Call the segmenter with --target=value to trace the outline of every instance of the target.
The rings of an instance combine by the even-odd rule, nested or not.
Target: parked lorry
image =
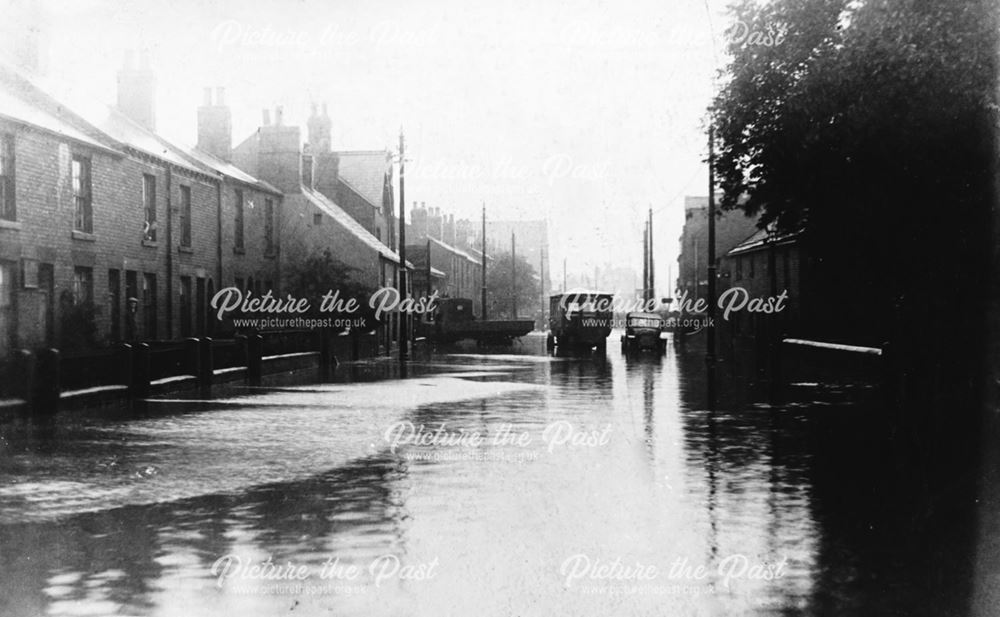
[[[473,312],[473,303],[471,299],[461,298],[442,298],[436,302],[436,309],[423,320],[417,323],[416,334],[434,342],[452,343],[464,339],[472,339],[484,344],[511,344],[514,339],[526,335],[534,329],[534,321],[530,319],[520,320],[481,320],[476,318]]]

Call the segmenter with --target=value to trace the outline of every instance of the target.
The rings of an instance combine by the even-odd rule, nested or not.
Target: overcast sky
[[[641,266],[641,222],[648,206],[655,210],[657,271],[662,289],[669,265],[676,274],[677,240],[683,220],[683,196],[707,194],[704,123],[716,62],[712,41],[721,46],[725,3],[718,0],[546,0],[508,0],[479,5],[463,0],[387,1],[273,0],[141,0],[43,0],[51,23],[48,74],[84,85],[108,103],[115,99],[115,76],[126,48],[148,48],[158,80],[158,127],[164,135],[189,144],[196,140],[196,111],[204,85],[224,86],[234,115],[234,140],[237,144],[259,125],[263,107],[284,106],[286,122],[304,125],[312,102],[327,102],[333,121],[333,145],[339,149],[396,148],[400,126],[406,131],[408,167],[407,202],[422,201],[462,217],[474,217],[485,200],[490,218],[549,218],[553,265],[568,257],[571,271],[588,272],[607,263]]]

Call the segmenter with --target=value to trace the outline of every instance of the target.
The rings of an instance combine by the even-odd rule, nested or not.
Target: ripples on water
[[[452,353],[418,358],[400,381],[391,362],[360,364],[332,382],[258,390],[208,402],[178,400],[153,402],[141,418],[90,415],[61,418],[57,427],[40,430],[5,428],[0,465],[1,615],[147,614],[152,615],[273,614],[504,615],[964,614],[971,591],[975,538],[968,482],[958,481],[944,495],[901,465],[886,447],[878,407],[839,396],[778,406],[760,405],[738,376],[721,375],[714,410],[707,404],[704,365],[699,355],[668,350],[666,357],[623,358],[612,348],[607,357],[548,357],[538,349],[516,354]],[[248,594],[216,587],[211,566],[226,554],[305,566],[317,573],[329,558],[364,572],[353,581],[307,581],[331,593]],[[677,592],[677,585],[704,588],[705,584],[667,577],[675,560],[714,569],[731,554],[771,562],[787,557],[787,576],[771,581],[738,580],[707,593]],[[404,446],[391,453],[383,433],[399,421],[452,431],[530,435],[529,445]],[[652,582],[576,581],[568,587],[560,566],[575,554],[606,563],[657,565],[660,575]],[[430,581],[372,580],[365,569],[386,554],[405,564],[439,563]],[[610,425],[609,441],[597,447],[549,447],[542,437],[554,421],[597,434]]]

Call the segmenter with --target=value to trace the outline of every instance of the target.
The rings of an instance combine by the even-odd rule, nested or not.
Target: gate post
[[[60,395],[60,353],[57,349],[50,348],[39,351],[36,357],[34,376],[32,387],[32,411],[37,416],[46,416],[55,414],[58,410]]]

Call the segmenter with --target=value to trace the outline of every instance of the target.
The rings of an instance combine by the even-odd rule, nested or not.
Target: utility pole
[[[399,243],[399,292],[402,299],[407,298],[406,234],[405,229],[405,147],[403,132],[401,127],[399,142],[400,170],[399,186],[400,198]],[[404,362],[408,354],[408,332],[407,315],[401,312],[398,317],[400,334],[399,349],[400,360]]]
[[[649,280],[649,261],[648,257],[649,247],[649,232],[648,221],[644,224],[643,237],[643,267],[642,290],[642,298],[643,302],[648,301],[649,293],[649,288],[648,284]]]
[[[654,262],[654,252],[652,208],[650,206],[649,211],[648,220],[649,256],[649,299],[652,300],[656,298],[655,287]]]
[[[431,248],[431,240],[429,236],[427,242],[427,286],[426,284],[427,295],[428,299],[432,294],[432,271]]]
[[[486,274],[487,270],[486,263],[487,258],[486,251],[486,219],[485,202],[482,203],[482,245],[481,284],[481,318],[483,321],[487,320],[487,285]]]
[[[512,309],[512,319],[517,319],[517,297],[516,274],[516,241],[514,231],[511,234],[511,260],[512,264],[511,275],[511,287]]]
[[[714,119],[710,116],[709,123],[708,140],[709,152],[708,156],[709,174],[708,217],[708,262],[707,266],[708,284],[708,299],[706,333],[707,354],[705,359],[710,365],[714,365],[716,359],[714,322],[716,299],[716,266],[715,247],[716,249],[714,173]]]
[[[545,323],[546,300],[545,279],[545,249],[544,244],[540,246],[539,268],[540,280],[540,328],[544,331]]]

